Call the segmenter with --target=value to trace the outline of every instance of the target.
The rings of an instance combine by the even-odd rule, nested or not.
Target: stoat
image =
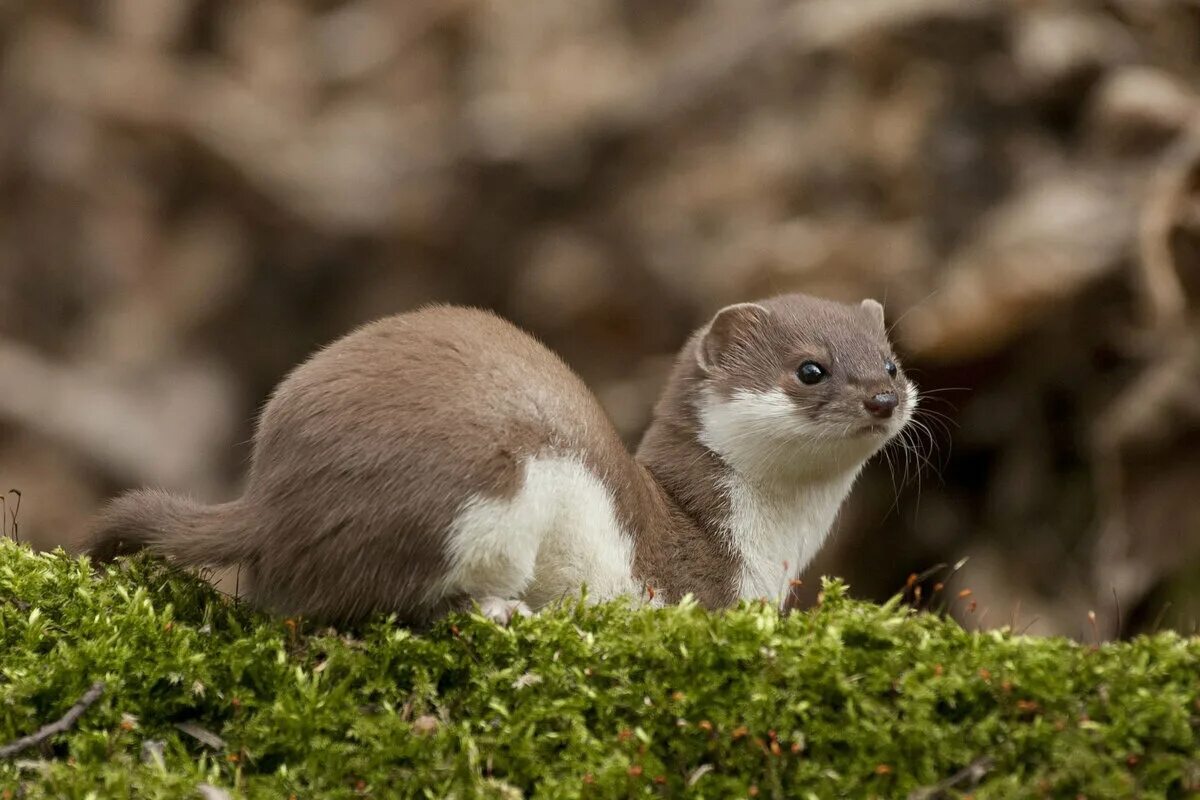
[[[779,597],[820,548],[864,463],[906,425],[918,401],[889,344],[880,303],[843,304],[798,293],[723,308],[684,344],[637,454],[631,456],[591,391],[554,353],[513,325],[486,311],[450,306],[431,307],[378,320],[323,348],[289,374],[276,389],[259,420],[245,494],[225,504],[205,505],[154,489],[120,495],[98,516],[90,551],[100,561],[145,548],[187,565],[241,564],[250,571],[251,602],[275,612],[347,624],[381,611],[418,624],[474,602],[498,620],[586,590],[594,601],[627,594],[672,603],[689,593],[708,608],[726,607],[742,598]]]

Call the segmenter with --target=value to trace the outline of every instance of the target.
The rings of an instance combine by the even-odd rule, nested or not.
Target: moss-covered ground
[[[201,784],[250,797],[817,797],[1188,797],[1200,795],[1200,641],[1168,633],[1097,647],[1003,633],[969,633],[938,616],[850,600],[841,584],[828,584],[818,609],[784,616],[761,603],[714,615],[691,605],[653,610],[573,604],[504,629],[473,615],[455,616],[420,636],[382,619],[355,632],[311,631],[240,608],[196,579],[141,560],[97,577],[86,562],[0,542],[0,747],[60,717],[98,680],[105,691],[67,732],[0,762],[1,797],[198,797]]]

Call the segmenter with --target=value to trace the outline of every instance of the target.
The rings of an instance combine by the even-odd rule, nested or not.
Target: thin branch
[[[1120,601],[1115,587],[1111,587],[1115,606],[1116,620],[1116,638],[1121,639],[1123,627],[1122,624],[1122,619]]]
[[[915,790],[908,795],[908,800],[930,800],[946,796],[950,790],[966,786],[968,787],[978,785],[994,765],[995,759],[990,756],[982,756],[969,764],[961,770],[948,778],[932,786]]]
[[[16,740],[0,748],[0,759],[9,758],[29,748],[40,744],[54,736],[67,731],[75,725],[78,720],[101,696],[106,688],[102,681],[97,681],[88,690],[60,719],[42,726],[34,733]]]
[[[22,499],[22,492],[16,489],[10,489],[7,495],[16,495],[16,500],[15,507],[8,510],[11,517],[12,531],[12,537],[15,542],[20,542],[18,522],[18,517]]]
[[[175,728],[195,739],[206,746],[214,750],[223,750],[226,746],[225,741],[219,736],[193,722],[179,722],[174,724]]]

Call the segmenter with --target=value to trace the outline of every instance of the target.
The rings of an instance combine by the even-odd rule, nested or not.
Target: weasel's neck
[[[730,512],[729,495],[720,482],[725,469],[717,455],[700,444],[679,421],[659,418],[650,426],[635,456],[664,511],[659,529],[639,532],[635,548],[636,569],[647,581],[665,590],[669,601],[674,602],[690,592],[705,606],[719,608],[733,604],[739,596],[742,558],[728,535]]]
[[[656,532],[654,537],[666,537],[671,543],[663,548],[674,555],[668,559],[655,559],[658,549],[638,547],[649,556],[642,559],[645,572],[682,593],[713,596],[713,583],[721,583],[719,596],[705,605],[727,605],[738,598],[784,600],[790,588],[790,581],[812,560],[826,539],[863,463],[859,460],[834,466],[828,461],[812,469],[813,458],[792,459],[790,464],[751,454],[733,466],[706,441],[703,423],[682,396],[667,396],[639,448],[636,456],[662,492],[674,521],[669,530]]]
[[[854,481],[857,470],[820,479],[810,478],[796,482],[747,480],[737,473],[731,473],[724,482],[730,505],[727,535],[740,555],[742,563],[738,585],[739,596],[746,599],[761,598],[783,601],[790,590],[791,582],[819,551],[832,529],[839,509]]]

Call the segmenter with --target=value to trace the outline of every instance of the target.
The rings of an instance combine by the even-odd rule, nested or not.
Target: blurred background
[[[537,334],[585,377],[630,445],[636,444],[678,345],[720,305],[789,290],[885,302],[900,351],[933,412],[909,456],[898,450],[869,468],[798,600],[807,603],[819,573],[845,576],[858,596],[884,599],[921,574],[922,604],[945,603],[966,624],[1099,639],[1168,626],[1193,633],[1200,618],[1200,3],[1196,0],[808,0],[394,0],[10,0],[0,3],[0,484],[21,491],[17,535],[41,548],[71,542],[99,503],[121,489],[150,483],[220,500],[237,494],[256,411],[281,376],[314,348],[366,320],[438,300],[489,306]],[[7,536],[18,496],[7,495]]]

